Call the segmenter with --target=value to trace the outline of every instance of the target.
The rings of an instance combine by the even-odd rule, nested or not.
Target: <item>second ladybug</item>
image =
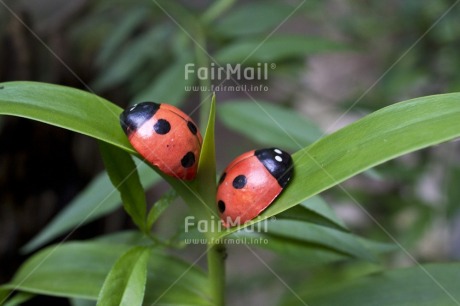
[[[196,125],[190,117],[174,106],[162,103],[160,104],[152,102],[142,102],[131,107],[122,112],[120,116],[120,123],[122,128],[132,145],[140,154],[143,158],[166,174],[184,180],[190,180],[195,177],[202,144],[202,137]]]
[[[293,169],[292,157],[288,153],[276,148],[270,148],[268,149],[254,150],[241,155],[231,162],[224,171],[220,179],[217,192],[217,204],[221,219],[225,227],[241,225],[257,216],[273,202],[286,186],[292,177]]]

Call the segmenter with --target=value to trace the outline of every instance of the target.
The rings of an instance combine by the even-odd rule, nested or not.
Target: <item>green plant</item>
[[[170,1],[116,1],[92,1],[87,16],[68,32],[76,46],[73,57],[81,56],[85,62],[96,53],[97,76],[90,85],[100,96],[73,88],[34,82],[0,82],[0,114],[24,117],[67,129],[96,139],[107,170],[99,175],[22,249],[30,253],[82,225],[105,215],[122,205],[138,229],[106,235],[83,241],[67,241],[68,237],[31,255],[10,282],[0,287],[0,303],[19,304],[38,295],[66,297],[75,305],[142,305],[222,305],[228,291],[251,291],[253,283],[267,289],[278,278],[285,291],[276,304],[284,305],[366,305],[458,305],[460,298],[457,288],[460,266],[457,262],[435,263],[441,259],[421,258],[410,249],[444,211],[414,196],[406,198],[388,191],[378,194],[359,188],[346,188],[340,183],[363,172],[366,180],[380,178],[380,182],[397,180],[413,185],[438,158],[428,148],[460,136],[460,93],[428,96],[429,88],[416,98],[382,108],[389,101],[406,100],[409,88],[420,86],[417,80],[423,79],[422,85],[439,80],[443,92],[456,91],[457,61],[453,31],[458,21],[450,14],[441,40],[434,44],[445,62],[454,64],[418,71],[420,60],[429,65],[430,48],[417,49],[416,58],[396,66],[360,107],[372,113],[342,129],[327,136],[312,122],[289,107],[298,86],[298,73],[303,67],[304,57],[311,54],[348,50],[343,44],[305,35],[280,34],[276,28],[296,7],[283,1],[240,3],[230,0],[217,1],[203,11]],[[194,77],[184,79],[184,67],[188,62],[204,67],[226,63],[240,63],[253,68],[260,62],[277,63],[272,76],[286,82],[272,90],[283,103],[275,105],[263,98],[221,101],[219,93],[212,102],[210,93],[199,90],[201,104],[199,120],[205,140],[196,181],[184,183],[164,176],[142,161],[127,141],[119,126],[118,119],[121,108],[101,97],[106,96],[137,102],[148,98],[180,105],[188,94],[184,87],[198,84],[208,89],[212,82]],[[294,178],[287,190],[258,218],[245,225],[254,231],[245,231],[243,227],[223,231],[184,229],[184,216],[165,221],[163,213],[176,209],[179,196],[189,209],[186,213],[211,229],[218,221],[215,202],[216,164],[214,119],[261,146],[279,146],[294,152]],[[238,289],[225,275],[235,267],[225,263],[225,248],[238,243],[250,251],[265,249],[278,257],[270,265],[261,260],[272,274],[239,276]],[[381,2],[375,1],[364,11],[362,3],[344,16],[348,29],[366,42],[389,31],[369,10],[383,11]],[[330,208],[343,194],[374,222],[362,229],[347,225]],[[438,160],[448,170],[446,219],[452,222],[458,209],[458,166]],[[155,204],[147,203],[144,191],[165,179],[171,186]],[[402,6],[416,18],[420,12],[430,15],[424,22],[431,22],[438,12],[409,1]],[[427,27],[413,22],[398,10],[391,27],[400,30],[402,20],[423,34]],[[311,16],[313,10],[324,11],[327,7],[313,2],[299,7],[295,14]],[[422,161],[415,166],[407,166],[395,158],[415,151]],[[395,219],[408,212],[416,216],[401,229],[394,230]],[[202,244],[196,259],[182,259],[193,247],[188,244],[195,239]],[[410,260],[411,267],[401,269],[394,259],[402,255]],[[372,45],[372,53],[385,58],[390,53]],[[162,232],[161,227],[166,224],[174,230],[171,236]],[[113,87],[126,94],[123,99],[112,92]],[[402,51],[395,46],[393,50],[398,58]],[[385,67],[394,64],[394,54],[389,64],[381,60]],[[384,9],[393,7],[384,3]]]
[[[308,199],[358,173],[403,154],[452,139],[459,136],[460,94],[448,94],[424,97],[395,104],[380,110],[300,150],[293,154],[295,175],[291,184],[274,203],[256,219],[238,228],[220,231],[207,230],[204,234],[207,241],[208,273],[167,254],[167,249],[179,246],[185,237],[170,239],[158,236],[149,229],[174,196],[169,193],[147,213],[145,200],[136,165],[130,156],[139,157],[129,144],[118,125],[119,107],[96,95],[67,87],[31,82],[12,82],[1,84],[0,99],[1,114],[20,116],[58,126],[93,137],[101,142],[101,150],[111,181],[121,194],[124,207],[140,231],[107,236],[84,242],[66,242],[48,247],[32,256],[17,273],[11,282],[2,286],[1,296],[6,297],[12,289],[21,292],[98,300],[99,305],[127,304],[184,303],[199,305],[222,305],[224,300],[224,238],[232,235],[234,239],[261,236],[269,241],[264,247],[280,253],[293,254],[311,260],[332,262],[337,260],[354,259],[373,262],[379,252],[389,249],[384,245],[352,235],[323,203]],[[326,304],[345,297],[356,301],[354,305],[365,305],[368,298],[379,299],[382,305],[391,303],[375,288],[388,287],[385,291],[399,292],[395,305],[407,299],[421,303],[428,297],[433,304],[450,304],[460,298],[457,290],[452,287],[458,280],[458,273],[446,273],[460,269],[457,263],[421,265],[406,270],[387,272],[369,281],[359,280],[331,288],[324,288],[318,293],[302,293],[302,299]],[[189,206],[193,214],[200,220],[216,223],[215,186],[214,120],[216,105],[214,98],[211,104],[197,178],[189,183],[162,176]],[[423,285],[423,295],[417,295],[401,287],[398,282],[418,281],[425,272],[433,278],[434,285]],[[243,228],[277,215],[277,220],[269,222],[267,232],[240,232]],[[359,294],[365,283],[368,296],[365,300]],[[15,299],[24,297],[20,292]],[[284,303],[295,305],[298,301]]]

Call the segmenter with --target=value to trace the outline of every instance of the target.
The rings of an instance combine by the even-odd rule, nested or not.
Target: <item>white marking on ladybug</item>
[[[282,151],[278,149],[274,149],[274,152],[278,154],[282,154]]]
[[[280,156],[275,156],[275,160],[279,162],[282,162],[282,157]]]

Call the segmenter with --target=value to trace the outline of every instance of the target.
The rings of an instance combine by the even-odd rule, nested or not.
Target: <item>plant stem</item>
[[[211,291],[211,296],[213,305],[220,306],[225,306],[225,261],[226,253],[224,244],[214,243],[213,237],[213,233],[207,232],[208,245],[207,243],[208,250],[207,254],[208,268],[208,279],[210,283]],[[200,187],[200,191],[210,209],[205,210],[207,214],[209,225],[216,222],[211,212],[215,210],[215,185],[216,181],[215,166],[215,151],[214,147],[209,152],[213,160],[213,164],[205,171],[208,175],[212,173],[211,177],[201,178],[202,188],[204,183],[208,193]],[[210,115],[212,100],[211,102],[212,93],[209,91],[211,87],[211,78],[201,79],[200,77],[199,82],[200,87],[204,89],[200,91],[200,98],[201,102],[200,113],[200,122],[201,130],[206,132],[205,138],[209,132],[206,128],[207,122],[206,118]],[[202,24],[197,23],[195,30],[195,56],[198,67],[205,67],[209,68],[210,65],[209,56],[206,51],[206,41],[205,32]],[[214,146],[214,127],[212,125],[212,140],[212,146]],[[213,114],[211,124],[214,125],[214,118]],[[208,192],[210,187],[213,192]],[[213,181],[205,183],[209,179]]]
[[[221,244],[215,244],[209,243],[207,256],[208,262],[208,272],[210,284],[211,292],[211,296],[213,299],[213,305],[220,306],[225,306],[225,264],[226,252],[225,245]]]

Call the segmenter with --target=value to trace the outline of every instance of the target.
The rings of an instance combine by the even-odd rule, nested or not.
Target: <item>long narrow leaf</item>
[[[89,242],[74,242],[50,246],[33,255],[23,264],[14,277],[9,283],[0,287],[0,289],[12,289],[39,294],[72,298],[80,298],[96,300],[103,285],[105,278],[119,257],[133,247],[125,244],[112,244],[94,241]],[[209,286],[205,274],[201,270],[170,255],[157,250],[152,250],[152,255],[148,264],[149,271],[144,303],[151,306],[155,301],[159,304],[180,304],[209,305]]]
[[[215,31],[220,35],[231,37],[240,37],[243,35],[249,35],[260,34],[266,31],[270,31],[281,24],[282,24],[284,19],[290,16],[290,14],[294,12],[295,7],[290,6],[283,3],[270,2],[266,2],[251,3],[251,2],[241,6],[234,10],[229,12],[223,17],[218,19],[213,29]],[[257,15],[253,13],[257,11]]]
[[[143,23],[148,16],[148,12],[145,8],[141,7],[137,7],[127,12],[125,17],[119,23],[114,25],[114,26],[108,34],[97,55],[95,62],[100,66],[110,64],[113,64],[109,61],[114,58],[112,57],[119,53],[120,48],[122,48],[124,42],[126,42],[129,38],[129,37],[139,25]]]
[[[106,100],[93,94],[77,89],[62,86],[33,82],[9,82],[0,84],[0,114],[19,116],[43,122],[84,134],[120,148],[127,152],[138,156],[128,141],[119,124],[119,115],[122,109]],[[173,186],[176,191],[189,203],[197,200],[197,194],[192,183],[178,180],[164,176],[157,168],[151,167]]]
[[[43,83],[33,82],[24,82],[14,82],[0,83],[0,114],[11,115],[32,119],[74,131],[109,143],[119,147],[130,153],[136,153],[119,126],[119,121],[118,117],[121,112],[121,108],[98,96],[84,91],[68,87]]]
[[[170,32],[168,27],[163,25],[164,26],[155,27],[150,29],[138,37],[131,40],[127,47],[120,50],[119,51],[116,58],[112,60],[111,64],[107,69],[103,70],[101,75],[96,80],[92,86],[100,90],[116,86],[125,81],[132,78],[133,75],[135,75],[137,70],[142,69],[147,60],[159,55],[164,49],[164,41]]]
[[[246,225],[271,217],[292,207],[312,196],[340,183],[345,180],[374,166],[407,153],[450,140],[460,136],[460,93],[453,93],[423,97],[395,104],[377,111],[293,154],[294,170],[294,175],[291,183],[274,203],[256,219]],[[235,228],[220,234],[223,236],[239,228]]]
[[[346,48],[341,44],[319,38],[296,35],[274,35],[266,40],[260,38],[239,40],[225,48],[220,50],[215,56],[216,61],[223,65],[229,63],[235,64],[244,61],[244,64],[250,65],[256,65],[262,63],[275,63],[285,60],[295,58],[303,58],[308,55],[327,52],[344,50]]]
[[[100,143],[100,149],[104,162],[106,168],[113,185],[117,188],[120,193],[124,208],[131,217],[133,221],[140,229],[142,231],[146,231],[146,200],[144,191],[139,178],[136,165],[128,153],[114,146],[101,142]]]
[[[191,73],[189,74],[185,74],[185,65],[192,62],[192,58],[191,54],[185,53],[168,67],[144,89],[135,95],[135,96],[132,100],[133,103],[138,103],[144,101],[151,101],[153,98],[155,102],[161,103],[163,102],[178,106],[182,103],[184,98],[189,92],[188,86],[192,86],[196,79],[196,74]]]
[[[325,226],[344,231],[348,231],[344,223],[337,217],[333,211],[322,198],[318,196],[314,196],[296,206],[293,207],[283,212],[276,217],[282,219],[299,220],[304,221],[320,225]]]
[[[147,229],[150,229],[163,212],[168,208],[171,203],[177,197],[177,193],[173,190],[170,190],[161,197],[153,206],[150,210],[147,216]]]
[[[370,251],[365,248],[353,234],[348,233],[327,227],[317,225],[305,222],[292,220],[277,220],[268,223],[266,230],[267,230],[266,234],[287,240],[294,240],[307,245],[317,246],[321,249],[329,249],[339,253],[370,261],[375,261],[375,258]]]
[[[364,257],[360,257],[357,253],[353,255],[343,251],[335,247],[329,247],[323,243],[319,244],[307,239],[298,239],[295,237],[283,236],[279,236],[275,234],[256,232],[249,232],[243,230],[226,237],[225,240],[228,244],[246,244],[255,247],[266,249],[274,252],[285,260],[289,260],[290,263],[297,263],[305,268],[341,261],[347,261],[359,259],[374,262],[378,255],[398,250],[395,245],[373,241],[357,237],[353,237],[349,234],[344,236],[346,240],[353,240],[353,244],[360,244],[358,252],[365,248]],[[330,235],[324,233],[325,242],[331,242]],[[196,239],[199,237],[190,237],[189,239]],[[315,233],[313,236],[319,237]]]
[[[219,117],[226,126],[263,145],[271,146],[275,145],[288,150],[298,150],[306,146],[319,139],[323,134],[320,129],[305,117],[293,110],[274,105],[264,101],[240,100],[230,100],[221,105],[218,110]]]
[[[197,176],[198,185],[198,189],[203,199],[207,205],[206,207],[202,207],[199,209],[207,210],[207,215],[212,215],[216,214],[215,198],[216,196],[216,167],[215,144],[215,132],[214,134],[215,126],[216,97],[214,93],[210,102],[211,102],[210,111],[207,124],[206,132],[204,136]]]
[[[0,301],[1,305],[6,306],[12,306],[21,305],[34,297],[35,295],[30,293],[24,292],[18,292],[11,298],[6,302],[4,304],[0,296]]]
[[[111,182],[106,172],[102,172],[74,199],[60,212],[54,217],[50,223],[22,248],[23,253],[32,251],[69,231],[76,229],[80,226],[108,214],[121,206],[121,199],[119,193]],[[161,179],[147,164],[136,162],[138,172],[144,189],[149,188]]]
[[[300,293],[300,297],[306,304],[318,306],[341,305],[366,306],[370,305],[377,306],[395,306],[399,305],[410,306],[460,305],[460,292],[459,288],[460,278],[460,263],[448,263],[446,264],[431,264],[396,270],[368,275],[338,286],[331,285],[327,286],[323,286],[323,290],[316,290],[312,292],[305,289],[306,293]],[[293,305],[299,305],[299,297],[294,298],[292,297],[280,304],[284,306]]]
[[[121,305],[130,306],[141,306],[143,302],[146,282],[147,278],[147,265],[150,252],[149,248],[143,247],[134,247],[118,259],[105,280],[99,296],[97,305],[100,306]]]

